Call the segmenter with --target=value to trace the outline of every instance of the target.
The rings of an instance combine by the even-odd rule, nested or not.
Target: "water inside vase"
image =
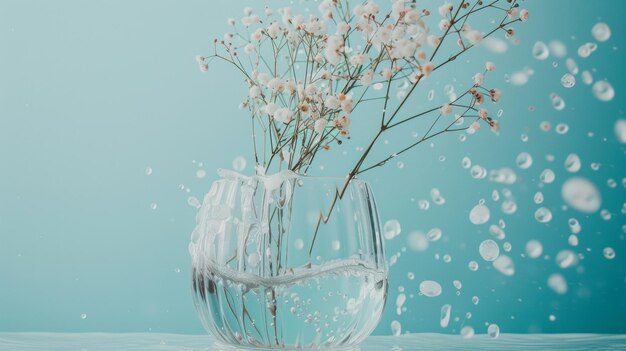
[[[268,348],[295,348],[316,349],[322,347],[350,346],[359,342],[375,328],[382,312],[387,292],[387,279],[385,273],[372,268],[356,258],[328,262],[322,265],[298,268],[289,273],[267,278],[235,271],[222,266],[209,264],[201,265],[204,269],[196,267],[193,274],[193,292],[196,306],[201,312],[201,319],[207,329],[212,330],[216,337],[226,343]]]

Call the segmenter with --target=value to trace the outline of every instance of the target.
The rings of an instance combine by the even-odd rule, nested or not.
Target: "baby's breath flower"
[[[488,116],[488,111],[486,109],[482,108],[478,111],[478,116],[482,119],[486,119]]]
[[[293,112],[288,108],[280,108],[275,111],[273,115],[274,119],[285,124],[287,124],[291,122],[293,116]]]
[[[349,32],[350,28],[350,26],[347,22],[343,21],[344,22],[339,22],[337,25],[337,35],[345,35]]]
[[[496,102],[498,102],[501,96],[501,91],[498,89],[491,89],[489,93],[490,93],[491,100],[495,103]]]
[[[529,12],[525,9],[521,9],[519,17],[522,22],[523,20],[523,22],[528,20],[529,18]]]
[[[444,104],[441,108],[441,114],[443,115],[447,115],[451,113],[452,111],[452,106],[449,104]]]
[[[440,16],[445,17],[451,13],[453,9],[453,5],[448,3],[447,3],[445,4],[444,4],[438,8],[438,13],[439,11]]]
[[[488,71],[494,71],[496,68],[495,64],[493,62],[489,61],[488,60],[485,64],[485,69]]]
[[[319,119],[314,122],[314,131],[319,134],[323,133],[327,125],[328,121],[325,119]]]
[[[474,85],[476,85],[478,86],[483,84],[484,82],[484,75],[481,73],[476,73],[473,78]]]

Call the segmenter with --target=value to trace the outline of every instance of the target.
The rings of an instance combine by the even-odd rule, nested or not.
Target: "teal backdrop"
[[[208,73],[201,73],[193,57],[210,52],[212,39],[228,30],[227,17],[239,18],[245,5],[261,10],[266,1],[155,1],[0,0],[0,331],[204,333],[191,302],[188,241],[195,222],[195,209],[186,203],[189,196],[201,197],[216,177],[216,168],[230,168],[234,157],[245,156],[251,173],[247,115],[236,107],[246,92],[237,73],[228,66],[214,63]],[[531,21],[515,27],[522,42],[497,55],[480,47],[433,78],[422,94],[433,88],[436,99],[443,97],[443,85],[464,83],[490,59],[498,68],[488,80],[503,90],[501,128],[498,136],[483,130],[461,143],[456,135],[442,137],[399,158],[405,168],[396,167],[396,160],[363,176],[373,184],[382,220],[397,219],[403,228],[399,236],[387,242],[387,258],[398,257],[390,272],[389,302],[376,334],[389,334],[391,320],[401,321],[404,331],[458,333],[463,325],[472,325],[478,334],[486,332],[485,323],[497,323],[503,332],[581,332],[626,333],[625,153],[626,148],[614,135],[615,120],[624,117],[626,42],[626,1],[528,0],[521,4],[531,12]],[[482,198],[491,209],[490,225],[503,218],[516,272],[505,277],[479,257],[478,244],[489,237],[488,226],[470,224],[468,212]],[[562,206],[561,184],[572,175],[562,167],[566,156],[576,152],[583,162],[579,175],[594,181],[602,195],[602,207],[612,215],[607,221],[598,212],[587,215]],[[582,71],[590,70],[595,80],[608,79],[615,89],[615,99],[600,102],[580,79],[572,89],[564,89],[559,80],[566,71],[564,58],[535,59],[531,53],[534,42],[561,40]],[[373,131],[367,122],[372,110],[362,110],[353,119],[355,138],[322,158],[312,173],[340,176]],[[460,164],[464,155],[489,170],[508,166],[517,173],[517,181],[511,186],[472,177]],[[585,60],[575,53],[580,45],[593,40],[591,27],[600,20],[609,24],[613,36]],[[420,253],[407,248],[408,233],[441,228],[444,237]],[[508,187],[519,207],[513,215],[505,215],[491,195],[495,189],[501,194]],[[535,221],[533,196],[541,189],[545,205],[554,217],[547,225]],[[422,280],[437,280],[443,287],[443,294],[433,299],[418,295],[418,285]],[[579,254],[577,266],[562,270],[554,258],[564,248]],[[560,272],[570,287],[565,295],[556,294],[546,283],[549,275]],[[506,76],[526,67],[535,71],[525,86],[513,86]],[[431,188],[438,188],[447,202],[420,211],[419,199],[429,199]],[[574,217],[582,224],[578,247],[568,245],[568,219]],[[526,243],[533,238],[543,243],[543,257],[533,260],[523,256]],[[383,148],[401,147],[413,130],[409,127],[389,137]],[[439,326],[440,307],[451,303],[453,320],[445,330]],[[525,170],[516,167],[515,158],[524,151],[533,155],[533,166]],[[541,187],[538,175],[548,167],[556,173],[556,181]],[[566,100],[566,109],[556,112],[548,97],[554,91]],[[401,315],[396,314],[395,301],[400,289],[410,296]],[[294,8],[315,10],[318,4],[295,1]],[[561,136],[553,130],[557,123],[568,123],[569,131]],[[603,256],[604,247],[613,247],[617,256],[610,261]],[[274,8],[291,4],[286,1],[267,1]],[[479,262],[478,272],[467,269],[470,260]],[[544,120],[553,126],[547,133],[539,127]],[[203,179],[195,175],[200,168],[208,173]],[[452,280],[463,283],[458,295]],[[442,1],[424,1],[435,7]]]

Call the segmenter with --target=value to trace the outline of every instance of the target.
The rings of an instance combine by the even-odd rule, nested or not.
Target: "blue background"
[[[251,156],[245,112],[236,108],[246,91],[237,73],[227,65],[213,64],[208,75],[199,72],[194,55],[210,53],[212,38],[227,30],[226,17],[240,18],[244,5],[262,9],[257,1],[70,1],[0,0],[0,331],[152,331],[203,334],[191,302],[188,242],[196,211],[186,203],[188,195],[203,196],[219,167],[230,167],[235,156]],[[626,248],[622,207],[625,197],[625,148],[613,135],[614,120],[623,118],[625,1],[525,1],[532,20],[516,27],[521,43],[500,56],[478,48],[429,81],[438,98],[443,98],[442,87],[452,81],[467,82],[488,58],[499,68],[488,80],[503,90],[501,130],[499,137],[484,130],[462,143],[457,136],[444,136],[401,157],[406,167],[398,169],[394,163],[365,175],[374,188],[383,220],[399,219],[403,233],[387,243],[387,256],[402,252],[392,270],[389,303],[376,334],[389,334],[391,320],[401,320],[404,331],[457,333],[463,325],[472,325],[478,333],[486,332],[486,322],[499,324],[503,332],[626,332]],[[515,276],[505,277],[479,258],[478,244],[489,237],[488,225],[476,226],[468,221],[468,211],[483,197],[492,209],[492,224],[502,217],[516,268]],[[560,185],[570,176],[561,166],[567,154],[577,152],[584,163],[579,174],[595,182],[603,194],[602,208],[612,212],[611,220],[562,208]],[[580,80],[568,91],[558,82],[566,70],[562,59],[535,60],[530,52],[535,41],[562,40],[581,69],[591,70],[595,80],[608,78],[617,93],[611,102],[600,102]],[[491,199],[491,191],[505,188],[502,184],[473,179],[460,163],[465,155],[488,169],[507,167],[515,169],[519,181],[509,186],[519,206],[515,215],[505,215]],[[366,123],[369,111],[361,110],[362,117],[353,117],[354,139],[323,159],[314,173],[338,176],[357,155],[355,151],[373,132]],[[570,216],[581,221],[580,245],[571,249],[584,255],[577,267],[564,270],[555,265],[554,255],[568,246]],[[557,180],[541,189],[555,218],[547,225],[535,222],[533,196],[539,189],[539,175],[544,168],[554,169]],[[440,227],[445,236],[422,253],[403,251],[408,232]],[[577,57],[576,48],[592,39],[591,27],[601,19],[610,25],[613,37],[587,59]],[[442,296],[431,299],[417,295],[420,280],[438,280],[444,288]],[[545,285],[548,275],[560,271],[570,284],[568,294],[557,295]],[[504,75],[530,66],[535,72],[526,86],[506,84]],[[416,200],[428,198],[432,187],[439,188],[447,204],[419,211]],[[546,258],[532,260],[521,257],[527,240],[541,240]],[[415,297],[406,301],[407,312],[396,316],[395,301],[400,286]],[[528,171],[515,168],[515,158],[522,150],[533,154],[534,164]],[[539,130],[540,122],[567,123],[571,129],[564,135]],[[439,327],[439,309],[450,302],[454,320],[446,330]],[[554,111],[547,96],[553,91],[562,96],[568,104],[564,111]],[[388,141],[390,150],[406,141],[413,129],[407,128]],[[605,260],[601,251],[609,245],[618,253],[614,260]],[[209,175],[201,180],[195,176],[200,161]],[[451,283],[455,278],[464,283],[458,297]],[[470,259],[480,263],[477,273],[466,268]],[[435,259],[435,255],[451,254],[451,263]],[[285,0],[270,2],[274,8],[289,5]],[[609,177],[617,180],[617,188],[607,187]],[[598,172],[589,168],[593,161],[602,164]],[[478,306],[470,302],[473,295],[481,297]],[[547,153],[555,156],[555,162],[545,160]],[[179,189],[180,184],[190,188],[190,194]],[[528,134],[528,142],[521,141],[520,134]]]

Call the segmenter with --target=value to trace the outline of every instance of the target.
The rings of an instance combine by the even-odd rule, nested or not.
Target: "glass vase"
[[[239,347],[267,349],[302,349],[351,348],[357,345],[374,330],[378,323],[387,297],[387,270],[377,209],[370,186],[364,180],[300,176],[288,171],[269,176],[245,177],[234,172],[220,170],[221,178],[213,183],[197,215],[197,222],[189,248],[192,259],[192,290],[195,306],[205,329],[215,336],[218,343]]]

